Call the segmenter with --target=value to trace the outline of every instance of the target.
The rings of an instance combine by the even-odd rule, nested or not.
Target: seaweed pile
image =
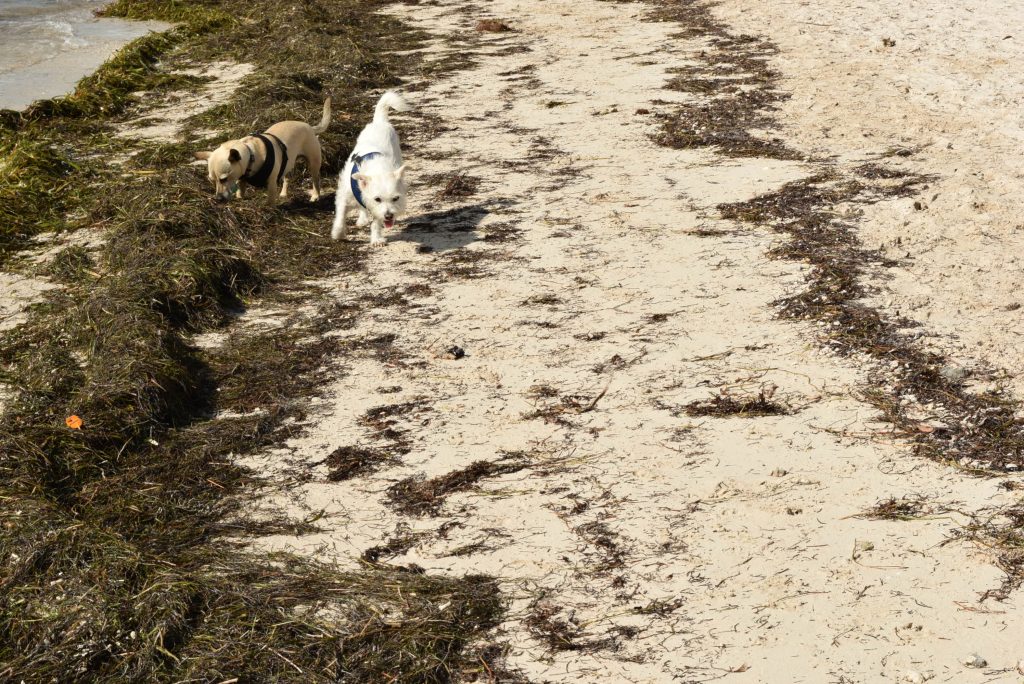
[[[296,432],[339,352],[339,341],[318,334],[346,323],[352,313],[323,301],[308,280],[361,266],[361,248],[327,240],[330,204],[295,200],[272,212],[256,199],[221,206],[213,201],[205,174],[188,165],[191,150],[175,144],[140,146],[112,135],[112,125],[138,103],[202,81],[176,69],[220,60],[250,62],[258,71],[230,101],[191,119],[185,132],[206,145],[199,130],[218,128],[217,138],[236,136],[318,109],[327,93],[354,115],[336,120],[323,139],[330,175],[355,132],[353,123],[373,106],[370,90],[399,84],[396,74],[418,69],[416,58],[369,50],[384,37],[395,52],[416,48],[422,36],[373,10],[374,2],[123,0],[105,10],[110,16],[175,21],[175,29],[134,41],[69,95],[0,116],[0,259],[8,268],[32,268],[20,257],[38,233],[88,228],[104,234],[103,250],[91,251],[72,242],[46,268],[62,285],[31,310],[29,320],[0,338],[0,379],[11,388],[0,424],[0,681],[447,681],[482,664],[465,646],[495,623],[503,605],[492,579],[433,577],[377,564],[350,572],[287,555],[253,553],[244,541],[254,535],[315,530],[312,521],[253,515],[245,503],[267,483],[238,464],[238,457],[283,441]],[[299,312],[273,333],[243,334],[229,326],[241,310],[257,301],[284,303]],[[196,333],[226,331],[227,343],[207,350],[192,343]],[[288,41],[278,40],[280,26],[288,26]]]

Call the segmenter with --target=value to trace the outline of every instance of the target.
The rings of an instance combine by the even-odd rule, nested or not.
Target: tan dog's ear
[[[211,151],[198,151],[194,153],[194,157],[199,160],[205,160],[209,159],[212,153]]]
[[[369,184],[370,177],[364,174],[360,173],[352,174],[352,179],[356,180],[361,190],[366,190]]]
[[[229,154],[228,158],[229,162],[237,162],[241,160],[241,156],[239,152],[236,148],[231,148]]]
[[[403,176],[407,168],[408,164],[404,164],[394,172],[395,179],[402,179]]]

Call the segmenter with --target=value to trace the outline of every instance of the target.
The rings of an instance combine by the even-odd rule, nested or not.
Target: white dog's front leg
[[[337,240],[346,235],[345,215],[347,210],[347,194],[342,186],[336,192],[336,210],[331,235],[332,240]]]
[[[386,244],[386,239],[382,233],[382,225],[379,221],[375,220],[371,222],[371,233],[370,244],[376,246],[381,246]]]
[[[364,209],[360,209],[355,224],[358,227],[364,227],[368,225],[371,221],[369,213]]]

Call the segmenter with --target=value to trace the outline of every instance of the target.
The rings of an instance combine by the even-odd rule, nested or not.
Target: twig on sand
[[[585,407],[579,410],[578,413],[582,414],[590,411],[594,409],[599,400],[604,397],[608,390],[610,386],[610,381],[601,392]]]

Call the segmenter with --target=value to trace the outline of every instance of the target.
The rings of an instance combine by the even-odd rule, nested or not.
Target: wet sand
[[[131,41],[151,31],[165,30],[169,25],[162,22],[139,22],[93,16],[93,11],[104,3],[88,1],[79,3],[13,3],[0,8],[0,108],[23,109],[36,100],[56,97],[71,92],[79,80],[96,70],[119,49]]]

